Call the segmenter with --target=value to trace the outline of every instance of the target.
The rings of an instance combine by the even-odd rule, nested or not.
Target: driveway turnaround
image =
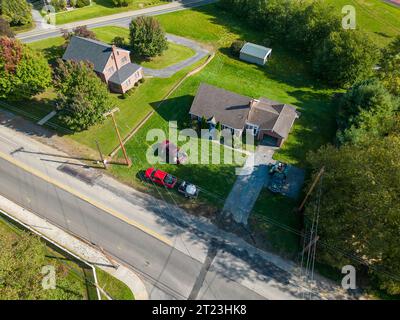
[[[167,34],[168,41],[173,42],[180,45],[188,47],[192,49],[196,52],[195,55],[185,60],[175,64],[162,69],[154,69],[143,67],[144,72],[146,76],[158,77],[162,78],[166,78],[170,77],[177,72],[195,63],[203,58],[209,54],[209,51],[203,48],[196,42],[185,38],[170,34]]]
[[[249,156],[246,161],[244,168],[246,174],[239,175],[225,203],[222,213],[225,217],[232,217],[235,222],[247,225],[249,215],[257,199],[265,184],[265,181],[268,174],[268,164],[273,163],[272,156],[276,148],[259,144],[256,149],[255,153]],[[252,165],[254,162],[254,168]]]

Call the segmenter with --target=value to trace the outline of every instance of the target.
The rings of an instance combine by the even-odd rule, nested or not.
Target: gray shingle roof
[[[72,36],[70,40],[69,44],[63,56],[63,60],[83,61],[87,61],[91,62],[94,66],[94,70],[98,72],[103,72],[106,64],[108,61],[112,53],[112,46],[98,41],[75,36]]]
[[[269,130],[274,132],[283,138],[287,137],[295,119],[300,115],[293,106],[284,104],[265,98],[260,98],[250,109],[250,102],[254,99],[206,84],[202,83],[199,88],[190,110],[190,114],[208,119],[214,117],[216,121],[233,128],[242,130],[247,122],[258,126],[262,130]]]
[[[258,58],[263,59],[273,50],[271,49],[266,47],[251,43],[247,42],[242,48],[240,52],[248,55],[253,56]]]
[[[127,80],[130,77],[137,71],[142,68],[142,67],[136,64],[130,63],[123,65],[119,70],[118,70],[110,77],[109,82],[111,82],[117,84],[121,84]]]
[[[255,104],[250,112],[248,119],[248,122],[253,124],[258,125],[261,130],[267,130],[272,131],[277,134],[283,138],[287,138],[292,126],[294,121],[299,115],[294,107],[289,105],[284,104],[270,100],[265,98],[261,98],[258,103]]]
[[[243,129],[246,121],[249,110],[250,110],[249,105],[251,98],[244,96],[222,89],[206,84],[202,83],[199,88],[190,110],[189,112],[194,115],[208,119],[214,117],[216,121],[235,129]]]

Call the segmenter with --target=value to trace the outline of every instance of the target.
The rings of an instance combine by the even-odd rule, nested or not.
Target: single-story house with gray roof
[[[63,56],[63,60],[82,61],[86,61],[92,64],[95,72],[105,83],[107,83],[111,91],[119,93],[124,93],[130,89],[144,76],[142,67],[131,62],[130,56],[130,52],[127,50],[95,40],[74,36],[71,38],[67,48]]]
[[[272,49],[270,48],[247,42],[248,43],[245,43],[240,52],[240,59],[249,62],[261,65],[264,65],[269,57],[270,57],[272,53]]]
[[[241,136],[244,130],[248,129],[257,139],[262,140],[267,137],[273,145],[280,147],[287,138],[294,122],[300,115],[293,106],[281,103],[265,98],[254,99],[250,97],[245,96],[223,89],[210,85],[202,83],[200,86],[191,106],[189,113],[192,119],[197,119],[199,122],[204,117],[212,130],[219,121],[223,129],[230,129],[232,133]]]

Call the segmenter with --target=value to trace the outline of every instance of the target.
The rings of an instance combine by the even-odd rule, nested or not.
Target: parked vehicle
[[[271,192],[276,193],[281,193],[286,183],[287,173],[287,164],[285,164],[281,162],[276,162],[275,164],[271,165],[270,166],[269,175],[271,176],[269,181],[268,188]]]
[[[182,164],[186,162],[188,158],[187,154],[183,151],[177,146],[168,140],[165,140],[160,144],[159,149],[159,154],[167,163],[178,164]]]
[[[196,185],[189,183],[185,181],[182,181],[179,186],[178,189],[179,192],[183,194],[186,198],[197,198],[198,195],[200,190],[199,189]]]
[[[170,189],[174,188],[177,182],[177,178],[175,176],[171,175],[166,172],[153,168],[148,168],[145,172],[145,179],[149,180],[159,185],[164,186]]]
[[[286,175],[283,173],[274,173],[269,182],[268,187],[269,190],[274,193],[281,193],[286,182]]]

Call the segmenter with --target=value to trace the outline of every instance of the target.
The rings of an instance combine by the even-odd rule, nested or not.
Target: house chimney
[[[112,51],[116,67],[117,72],[119,69],[119,68],[117,60],[117,49],[115,45],[112,45]]]
[[[251,109],[260,101],[256,99],[251,99],[249,103],[250,110]]]

